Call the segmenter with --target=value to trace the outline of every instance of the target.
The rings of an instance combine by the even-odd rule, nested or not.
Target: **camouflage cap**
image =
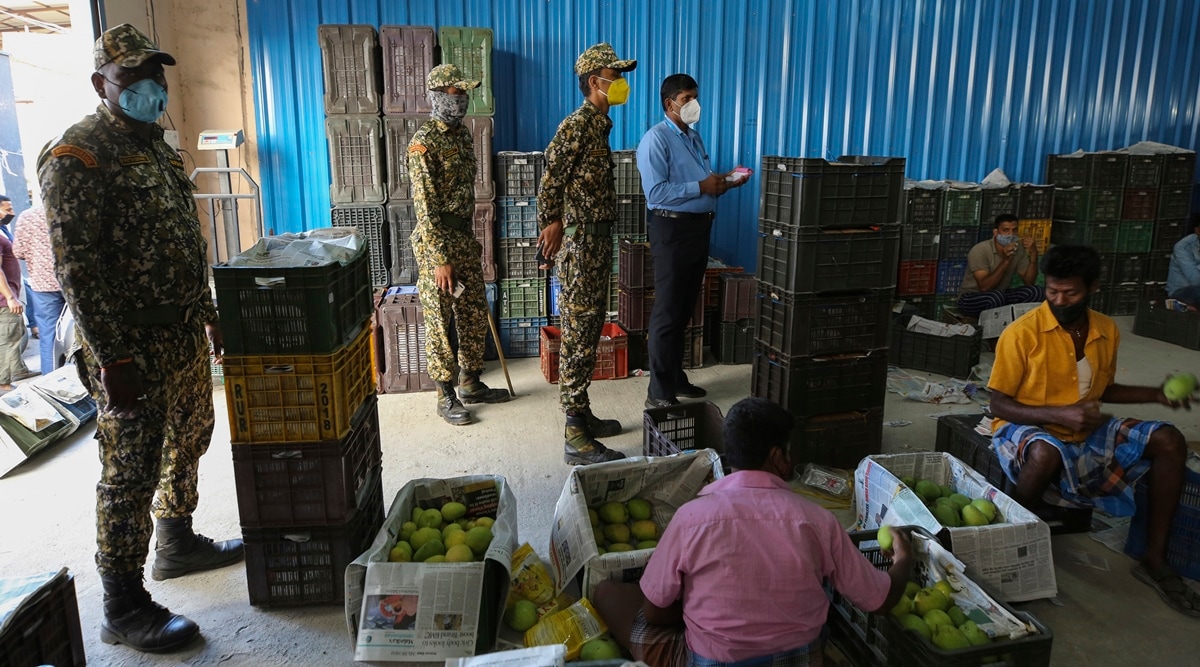
[[[441,64],[432,69],[427,76],[427,89],[432,90],[444,87],[454,87],[464,90],[471,90],[476,88],[480,85],[480,81],[468,80],[456,64]]]
[[[156,57],[165,65],[176,65],[175,57],[158,49],[152,41],[130,24],[122,24],[104,32],[94,45],[94,64],[97,71],[109,62],[115,62],[122,67],[129,68],[138,67],[150,58]]]
[[[619,60],[613,48],[609,43],[600,43],[590,47],[579,56],[575,64],[575,74],[580,75],[602,68],[608,68],[620,72],[626,72],[635,69],[637,65],[637,60]]]

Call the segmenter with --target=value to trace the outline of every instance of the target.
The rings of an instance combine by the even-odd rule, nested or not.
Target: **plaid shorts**
[[[735,662],[723,662],[709,659],[692,653],[686,644],[685,629],[650,625],[646,622],[643,612],[639,609],[632,625],[630,636],[630,650],[634,658],[652,667],[821,667],[823,663],[823,643],[820,639],[800,648],[773,655]]]
[[[1090,434],[1083,443],[1064,442],[1040,427],[1008,423],[993,434],[993,448],[1008,478],[1016,484],[1029,443],[1039,439],[1059,449],[1064,464],[1063,473],[1059,483],[1061,499],[1052,499],[1056,504],[1072,507],[1094,507],[1114,516],[1132,516],[1135,510],[1134,485],[1149,468],[1149,462],[1142,458],[1153,432],[1163,426],[1169,426],[1168,422],[1113,418]]]

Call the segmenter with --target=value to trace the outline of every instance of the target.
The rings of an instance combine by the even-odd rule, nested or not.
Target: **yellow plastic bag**
[[[546,617],[524,634],[524,645],[528,647],[561,644],[566,647],[566,660],[570,661],[578,658],[585,643],[606,634],[609,629],[586,598],[564,610]]]
[[[510,593],[510,599],[514,596],[518,599],[528,600],[539,606],[554,599],[555,593],[555,588],[550,576],[543,562],[533,549],[528,543],[523,543],[514,553],[512,557],[512,573]]]

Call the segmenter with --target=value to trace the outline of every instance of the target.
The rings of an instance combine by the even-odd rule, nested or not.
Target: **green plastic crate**
[[[982,197],[982,192],[979,188],[971,190],[947,190],[944,195],[944,209],[943,225],[949,227],[971,227],[980,225],[980,217]]]
[[[493,40],[493,31],[487,28],[455,27],[442,27],[439,31],[439,43],[443,63],[456,64],[468,79],[481,81],[481,85],[470,93],[470,103],[467,113],[471,115],[493,116],[495,112],[495,102],[492,88],[493,74],[492,54]]]
[[[1099,253],[1110,253],[1117,251],[1117,241],[1119,228],[1121,223],[1113,222],[1094,222],[1084,221],[1054,220],[1051,229],[1051,243],[1057,245],[1071,244],[1080,245],[1092,245]]]
[[[547,280],[543,278],[523,278],[500,280],[501,304],[501,318],[509,319],[514,318],[538,318],[547,316]]]
[[[1152,249],[1154,234],[1154,223],[1150,221],[1124,221],[1119,224],[1116,245],[1116,253],[1146,253]]]
[[[1057,189],[1055,193],[1053,206],[1054,218],[1068,220],[1107,221],[1120,221],[1124,192],[1123,188],[1103,188],[1073,187]]]

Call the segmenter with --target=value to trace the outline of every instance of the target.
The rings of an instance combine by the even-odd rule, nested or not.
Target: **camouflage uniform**
[[[582,105],[563,120],[545,152],[546,164],[538,197],[539,226],[543,229],[557,220],[563,221],[565,238],[556,260],[562,288],[559,300],[562,333],[560,349],[560,406],[568,414],[590,411],[588,389],[595,366],[598,345],[607,307],[607,296],[612,260],[612,225],[617,218],[615,186],[609,136],[613,124],[609,116],[586,99]],[[581,75],[606,66],[623,72],[636,66],[636,61],[619,61],[609,44],[599,44],[586,50],[576,62],[575,73]]]
[[[191,184],[176,153],[163,140],[163,129],[152,123],[139,130],[115,115],[103,104],[45,148],[37,165],[58,278],[83,340],[81,372],[91,377],[90,390],[99,406],[96,435],[103,469],[97,488],[98,568],[102,575],[140,571],[146,560],[152,528],[148,508],[160,519],[189,518],[197,505],[197,466],[211,439],[214,421],[205,324],[218,321],[207,284],[207,250],[196,214]],[[128,359],[138,367],[145,392],[138,418],[118,419],[106,413],[107,400],[100,381],[100,368]]]
[[[408,147],[408,167],[417,222],[412,237],[412,245],[418,265],[418,289],[425,317],[427,366],[430,377],[436,382],[454,381],[455,354],[450,343],[451,318],[456,324],[459,365],[465,375],[482,372],[485,340],[488,324],[481,262],[482,248],[473,231],[475,162],[470,129],[462,123],[452,125],[435,118],[426,122],[414,135]],[[433,90],[453,86],[466,91],[478,86],[480,82],[467,80],[455,65],[437,66],[427,77],[427,88]],[[450,264],[456,281],[462,283],[464,290],[457,299],[439,289],[435,281],[435,268]]]

